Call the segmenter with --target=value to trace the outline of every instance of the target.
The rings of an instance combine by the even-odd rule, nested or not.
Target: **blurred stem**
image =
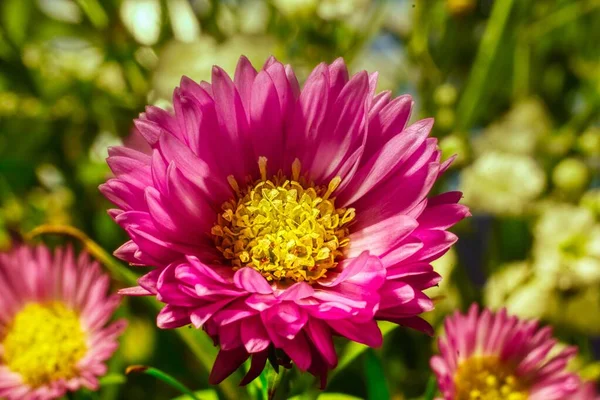
[[[131,286],[136,286],[138,277],[110,255],[100,246],[91,239],[83,232],[76,228],[71,226],[59,225],[42,225],[35,228],[26,235],[25,239],[29,241],[38,236],[44,234],[55,234],[71,236],[81,241],[87,251],[96,259],[108,269],[112,276],[121,282]],[[209,336],[203,332],[196,329],[180,328],[174,330],[184,342],[207,372],[211,370],[217,352]],[[231,378],[222,382],[219,386],[226,398],[231,399],[240,399],[240,392],[233,384]],[[154,297],[143,297],[157,313],[161,310],[163,305],[157,301]]]
[[[591,0],[587,1],[575,1],[570,3],[530,26],[528,33],[530,42],[533,43],[542,36],[581,17],[582,16],[600,7],[600,0]]]
[[[273,374],[272,380],[268,382],[267,392],[268,394],[268,400],[274,400],[276,395],[278,395],[281,397],[282,394],[280,389],[283,389],[284,383],[284,379],[288,372],[286,368],[284,368],[278,373]],[[278,390],[280,390],[279,392],[278,394]]]
[[[126,374],[135,373],[144,373],[148,375],[152,376],[166,383],[172,387],[189,396],[194,400],[200,400],[197,396],[182,383],[172,376],[158,369],[152,367],[142,366],[131,366],[127,368]]]
[[[25,240],[30,241],[36,237],[43,234],[57,234],[70,236],[80,241],[91,255],[107,268],[113,277],[120,281],[128,284],[137,285],[137,276],[118,262],[96,243],[83,232],[75,227],[64,225],[48,225],[37,226],[25,236]]]
[[[476,110],[485,107],[481,102],[483,94],[489,89],[488,81],[491,68],[494,63],[510,15],[514,4],[515,0],[494,1],[492,12],[479,46],[476,58],[464,90],[459,102],[457,109],[457,123],[458,131],[467,132],[472,126],[477,116]]]
[[[529,93],[530,56],[531,50],[530,44],[523,30],[521,30],[518,35],[518,39],[516,44],[514,60],[513,87],[513,98],[516,100],[526,97]]]
[[[107,15],[102,6],[97,0],[77,0],[77,2],[88,18],[96,28],[101,29],[105,28],[108,24],[109,20]]]
[[[428,31],[430,16],[428,3],[425,1],[421,1],[415,6],[414,15],[415,20],[414,25],[414,30],[411,37],[409,45],[417,62],[426,72],[423,78],[428,80],[433,84],[430,86],[435,86],[441,82],[441,73],[429,51],[428,44]]]
[[[436,379],[434,375],[431,375],[428,381],[423,399],[426,400],[433,400],[436,394],[437,388],[437,383]]]
[[[354,60],[361,50],[365,48],[367,44],[371,41],[380,30],[385,18],[388,5],[386,1],[378,0],[376,5],[370,16],[369,21],[365,24],[365,28],[362,35],[356,40],[344,55],[345,60],[350,64]]]

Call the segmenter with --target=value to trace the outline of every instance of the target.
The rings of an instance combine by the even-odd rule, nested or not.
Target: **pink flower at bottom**
[[[592,382],[586,382],[581,384],[579,389],[570,398],[570,400],[600,400],[600,397],[597,392],[596,385]]]
[[[98,377],[107,373],[106,362],[118,347],[117,338],[126,326],[125,321],[108,323],[119,303],[120,296],[108,296],[109,278],[101,272],[98,264],[88,260],[88,256],[84,252],[76,259],[71,249],[58,249],[53,254],[44,246],[34,248],[20,247],[7,254],[0,254],[0,359],[0,398],[11,400],[48,400],[61,398],[68,392],[73,392],[83,387],[94,390],[98,389]]]
[[[581,388],[578,376],[566,370],[567,362],[576,355],[577,347],[570,347],[560,350],[556,349],[557,340],[552,337],[552,329],[548,327],[539,328],[537,321],[520,320],[515,316],[508,316],[505,309],[493,314],[488,308],[480,313],[478,307],[474,303],[466,315],[457,312],[445,320],[445,333],[439,340],[440,355],[431,358],[431,366],[437,377],[439,388],[446,400],[470,400],[474,399],[489,400],[503,399],[516,400],[552,400],[575,399],[574,395]],[[581,400],[590,398],[581,396]]]
[[[292,68],[270,58],[259,72],[242,56],[232,80],[219,66],[213,69],[211,84],[183,78],[173,97],[173,113],[151,106],[134,123],[153,151],[150,155],[125,147],[110,148],[107,162],[116,176],[101,186],[102,193],[118,207],[108,212],[131,238],[114,255],[134,265],[155,267],[138,281],[140,286],[121,292],[132,295],[152,295],[165,304],[157,319],[158,327],[174,328],[190,324],[207,332],[221,348],[210,377],[211,384],[220,382],[251,356],[251,367],[243,382],[247,383],[259,375],[268,359],[278,364],[293,362],[298,368],[321,377],[323,385],[328,371],[338,364],[332,336],[337,335],[374,347],[382,345],[382,336],[376,321],[385,320],[431,333],[431,327],[418,315],[433,308],[433,303],[422,291],[437,284],[440,278],[429,264],[447,251],[457,238],[446,230],[470,214],[465,206],[458,204],[461,194],[453,192],[427,197],[437,179],[447,168],[452,160],[442,161],[436,138],[428,138],[433,122],[430,118],[408,125],[412,104],[410,96],[392,97],[390,92],[375,93],[377,75],[362,71],[350,77],[343,59],[316,67],[301,90]]]

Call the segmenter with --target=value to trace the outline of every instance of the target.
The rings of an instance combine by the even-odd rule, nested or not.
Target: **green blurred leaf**
[[[105,28],[108,24],[108,17],[101,4],[96,0],[77,0],[77,2],[80,6],[89,19],[95,27],[100,29]]]
[[[359,397],[358,397],[343,393],[322,393],[318,398],[318,400],[364,400]]]
[[[344,393],[323,393],[315,397],[319,400],[364,400],[364,399]],[[289,398],[289,400],[304,400],[308,397],[304,394],[300,395],[297,395],[293,397]]]
[[[196,391],[195,390],[194,395],[202,400],[220,400],[216,391],[211,389],[206,389],[204,390]],[[173,400],[192,400],[192,397],[191,397],[187,395],[183,395],[172,399]]]
[[[29,24],[32,8],[32,4],[31,0],[2,0],[2,25],[8,38],[16,45],[20,47],[24,42],[27,36],[27,29]]]
[[[426,389],[424,396],[424,400],[433,400],[436,394],[437,390],[437,384],[436,379],[434,375],[431,375],[428,381]]]
[[[124,375],[120,374],[113,373],[104,376],[99,379],[99,383],[101,387],[105,386],[114,385],[118,385],[123,384],[126,382],[126,378]]]
[[[366,378],[367,394],[369,399],[379,399],[383,400],[390,399],[390,395],[386,380],[382,363],[380,359],[373,349],[368,349],[365,354],[364,361],[364,366]]]
[[[164,382],[185,394],[194,400],[201,400],[197,395],[189,389],[182,383],[172,376],[158,369],[153,367],[141,366],[129,366],[126,372],[128,375],[132,373],[143,373],[154,377]]]

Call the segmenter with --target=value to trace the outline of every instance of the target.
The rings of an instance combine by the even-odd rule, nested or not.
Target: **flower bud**
[[[589,180],[589,172],[585,163],[578,159],[574,158],[568,158],[561,161],[554,169],[552,173],[552,181],[556,187],[565,192],[577,192],[583,190],[586,186]]]

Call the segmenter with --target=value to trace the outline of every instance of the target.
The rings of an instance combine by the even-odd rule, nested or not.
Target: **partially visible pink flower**
[[[552,336],[552,329],[548,327],[539,327],[537,321],[521,320],[514,316],[508,316],[505,309],[493,314],[488,308],[480,313],[477,305],[473,304],[466,316],[457,312],[445,320],[445,333],[439,340],[440,355],[431,358],[431,366],[437,376],[439,388],[446,400],[493,399],[528,400],[553,400],[574,399],[574,394],[579,390],[580,382],[578,376],[567,371],[566,367],[569,360],[576,355],[577,347],[570,347],[560,350],[555,349],[557,342]]]
[[[98,378],[107,372],[106,362],[118,347],[117,338],[126,326],[124,321],[107,324],[119,303],[120,296],[108,296],[109,278],[101,272],[98,264],[90,261],[84,252],[77,259],[70,248],[56,250],[53,255],[46,247],[40,246],[35,248],[20,247],[7,254],[0,254],[0,379],[0,398],[11,400],[47,400],[60,398],[83,387],[94,390],[98,388]]]
[[[133,295],[152,295],[165,304],[156,321],[161,328],[174,328],[189,324],[205,330],[221,348],[210,377],[212,383],[220,382],[251,356],[251,367],[243,382],[247,383],[259,375],[269,357],[273,363],[289,364],[289,360],[325,381],[327,372],[338,364],[332,338],[335,334],[374,347],[381,345],[383,339],[376,320],[387,320],[432,334],[431,327],[418,316],[434,306],[423,290],[437,284],[440,278],[429,264],[447,251],[457,238],[446,230],[469,214],[467,207],[457,204],[462,195],[458,191],[427,198],[438,177],[446,170],[452,160],[442,162],[436,139],[428,137],[433,122],[430,118],[408,125],[413,100],[408,96],[393,98],[390,92],[375,94],[377,75],[362,71],[350,77],[343,59],[316,67],[301,90],[292,68],[270,58],[259,72],[242,56],[232,80],[222,69],[214,66],[211,84],[183,78],[173,97],[174,114],[151,106],[134,123],[153,150],[151,156],[125,147],[111,148],[108,162],[115,176],[100,189],[118,208],[108,211],[132,238],[114,253],[131,264],[156,267],[138,281],[140,286],[122,292]]]
[[[600,400],[600,396],[598,395],[595,383],[591,382],[581,383],[580,387],[575,394],[570,397],[570,400]]]

